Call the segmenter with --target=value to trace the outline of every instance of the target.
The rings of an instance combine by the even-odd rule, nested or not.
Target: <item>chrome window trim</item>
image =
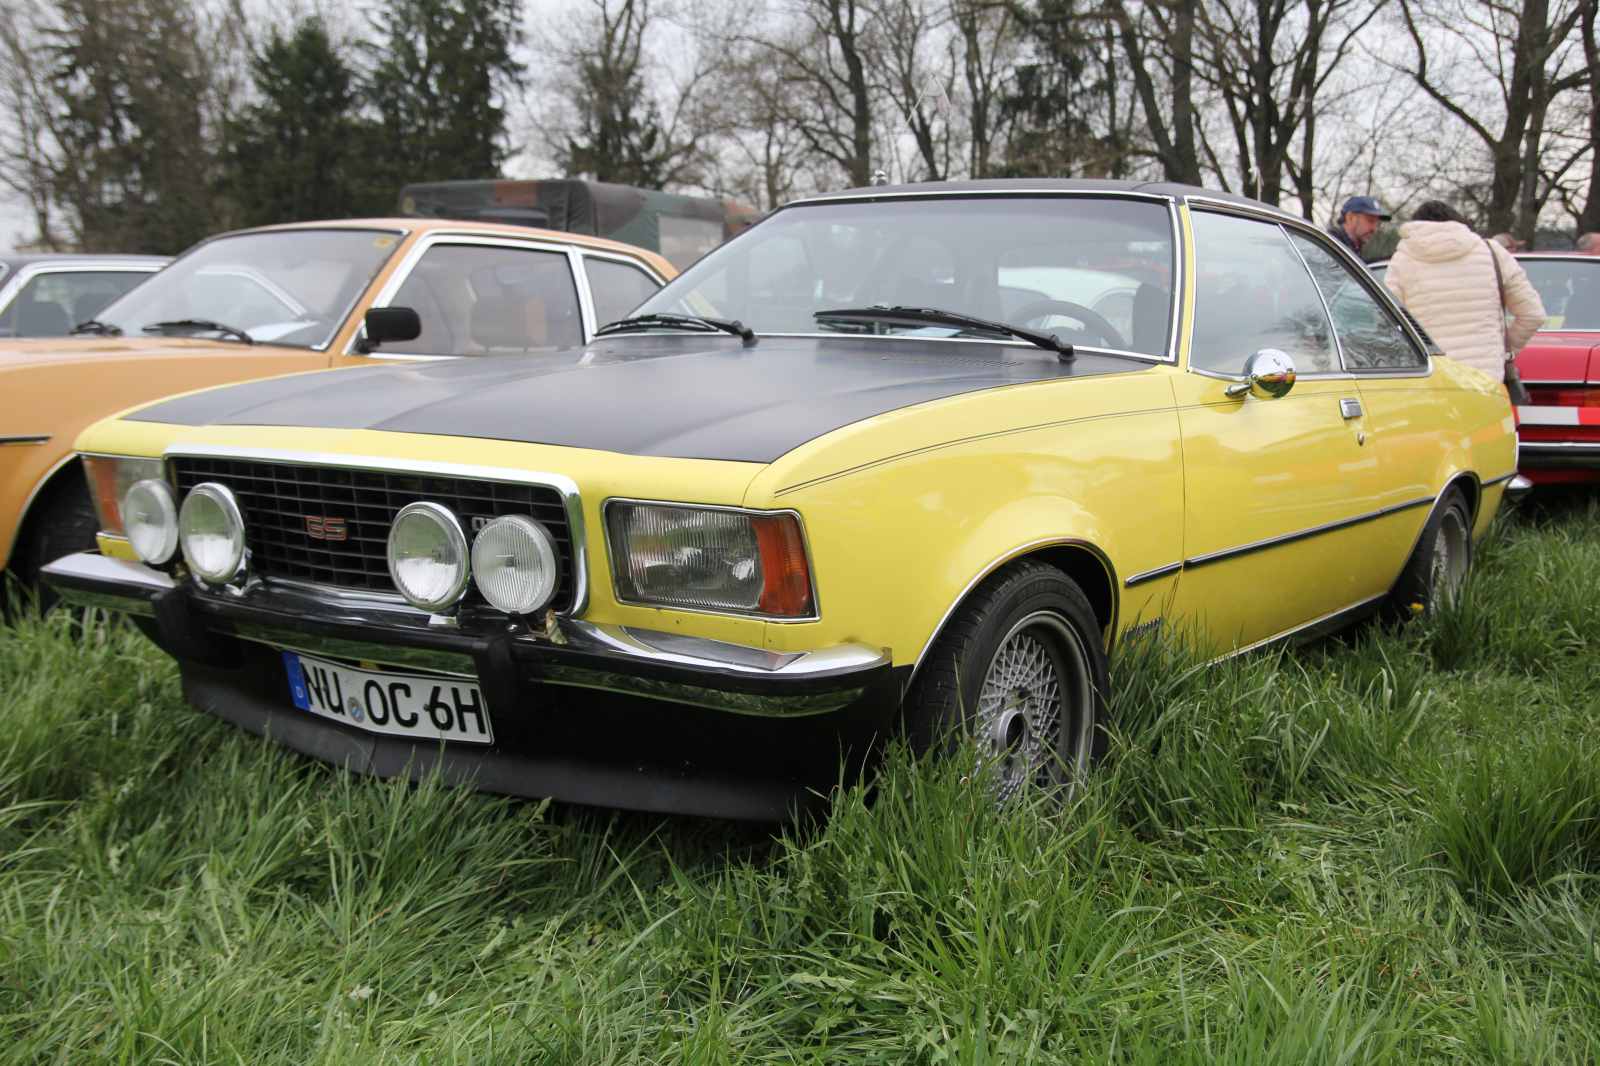
[[[1262,204],[1262,210],[1198,196],[1187,197],[1190,204],[1199,203],[1202,210],[1235,215],[1278,225],[1281,229],[1292,227],[1317,241],[1327,250],[1333,250],[1347,268],[1353,263],[1362,269],[1352,272],[1364,277],[1370,276],[1368,265],[1354,257],[1348,250],[1331,241],[1311,223]],[[1427,347],[1416,334],[1405,314],[1400,311],[1393,295],[1373,278],[1374,285],[1367,290],[1399,320],[1406,336],[1423,355],[1426,362],[1420,367],[1345,370],[1346,375],[1361,379],[1381,377],[1419,379],[1430,378],[1434,372],[1433,357],[1427,353]],[[1342,345],[1332,324],[1331,315],[1314,275],[1310,275],[1323,304],[1343,367]],[[1295,248],[1296,257],[1304,264],[1304,256]],[[1190,371],[1201,373],[1208,372],[1186,365]],[[1243,374],[1230,379],[1237,381],[1243,380]],[[1367,287],[1365,281],[1358,281],[1363,287]],[[1313,376],[1297,374],[1297,378]]]
[[[163,461],[178,457],[255,459],[268,462],[401,473],[417,473],[519,484],[537,485],[555,490],[562,496],[573,548],[573,604],[565,614],[578,618],[587,609],[590,592],[587,538],[580,493],[576,482],[563,475],[512,468],[418,460],[411,461],[375,456],[248,447],[186,445],[181,443],[168,446],[162,454]]]
[[[466,230],[437,230],[424,231],[411,245],[368,305],[368,309],[388,307],[427,250],[442,244],[472,244],[558,253],[566,257],[579,304],[585,344],[592,338],[592,309],[589,305],[586,278],[580,276],[573,245],[537,238],[526,239],[506,234],[484,234]],[[369,353],[357,352],[357,343],[365,337],[364,322],[358,322],[340,354],[377,360],[403,360],[408,354],[386,354],[379,350]],[[412,359],[453,359],[462,357],[449,355],[413,355]]]
[[[612,496],[601,500],[602,537],[612,576],[612,597],[618,604],[647,607],[652,609],[754,619],[786,625],[815,623],[823,618],[816,583],[812,551],[803,516],[794,508],[757,509],[733,505],[706,504],[687,501]],[[617,560],[611,555],[609,509],[616,503],[672,507],[748,515],[754,517],[771,517],[782,514],[793,515],[801,532],[812,596],[812,614],[805,617],[776,616],[755,611],[736,611],[663,603],[654,601],[625,599],[620,593],[617,578]]]
[[[1592,328],[1542,327],[1537,333],[1563,333],[1586,334],[1600,334],[1600,328]]]
[[[766,221],[787,210],[806,206],[942,199],[1125,199],[1167,204],[1173,256],[1173,283],[1169,299],[1169,332],[1164,355],[1074,345],[1075,351],[1116,355],[1167,365],[1177,365],[1184,275],[1183,238],[1177,197],[1171,194],[1127,191],[1005,189],[1001,190],[980,190],[932,191],[912,193],[866,194],[856,196],[828,195],[790,202],[765,215],[760,221]],[[846,335],[825,333],[759,333],[763,337],[837,337]],[[1014,340],[980,341],[976,343],[1003,343],[1038,347]],[[970,338],[940,338],[922,337],[917,340],[974,340]],[[753,224],[735,237],[755,229]],[[848,335],[888,339],[873,335]]]

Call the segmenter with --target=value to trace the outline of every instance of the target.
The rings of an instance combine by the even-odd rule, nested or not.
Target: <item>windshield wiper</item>
[[[813,318],[820,320],[830,319],[874,321],[895,321],[948,326],[969,331],[996,333],[1027,341],[1041,348],[1056,352],[1060,361],[1069,362],[1076,358],[1074,347],[1051,334],[945,310],[896,306],[828,310],[815,312]]]
[[[255,344],[254,338],[241,329],[212,321],[195,319],[184,319],[154,323],[141,328],[141,332],[158,333],[173,332],[181,334],[185,333],[216,332],[237,338],[245,344]]]
[[[738,336],[749,346],[757,341],[756,333],[737,320],[672,314],[644,314],[612,322],[596,330],[596,336],[654,328],[668,328],[689,329],[701,332],[721,331]]]
[[[70,331],[69,335],[91,334],[102,336],[118,337],[123,335],[123,330],[119,327],[91,318],[74,326]]]

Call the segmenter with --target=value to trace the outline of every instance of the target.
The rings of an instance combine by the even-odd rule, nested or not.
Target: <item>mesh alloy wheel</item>
[[[1443,511],[1434,540],[1431,564],[1431,586],[1437,598],[1450,599],[1457,594],[1467,574],[1470,549],[1470,540],[1464,511],[1451,505]]]
[[[1041,610],[1015,623],[990,662],[976,710],[973,734],[986,747],[982,757],[994,763],[996,799],[1003,803],[1028,784],[1045,788],[1067,779],[1076,781],[1082,769],[1073,755],[1086,753],[1084,709],[1092,698],[1085,655],[1073,630],[1055,613]]]
[[[1101,625],[1079,586],[1059,569],[1037,561],[1021,561],[1002,568],[979,585],[952,616],[928,653],[906,698],[906,727],[914,750],[950,756],[966,743],[976,745],[979,758],[992,769],[995,799],[1002,804],[1028,789],[1045,788],[1067,795],[1085,775],[1104,734],[1096,725],[1108,679]]]

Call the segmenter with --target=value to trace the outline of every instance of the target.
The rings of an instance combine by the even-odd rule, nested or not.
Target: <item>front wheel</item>
[[[992,767],[996,800],[1003,802],[1027,788],[1070,788],[1081,781],[1097,751],[1103,696],[1108,686],[1107,662],[1099,626],[1083,591],[1062,571],[1039,562],[1018,562],[1002,568],[979,585],[946,624],[907,695],[907,727],[915,751],[951,755],[963,741],[979,745],[979,758]]]
[[[84,478],[67,476],[47,487],[35,503],[16,541],[9,568],[27,595],[36,603],[42,615],[58,601],[56,592],[40,579],[40,568],[64,555],[95,548],[98,523]]]
[[[1472,550],[1472,525],[1471,510],[1463,491],[1453,487],[1446,492],[1430,517],[1412,554],[1390,594],[1389,604],[1392,612],[1402,618],[1425,614],[1436,605],[1459,591],[1470,569]]]

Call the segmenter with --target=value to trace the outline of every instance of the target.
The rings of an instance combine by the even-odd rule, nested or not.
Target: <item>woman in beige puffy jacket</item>
[[[1416,318],[1449,357],[1503,381],[1506,349],[1516,354],[1547,320],[1543,304],[1520,265],[1505,248],[1476,234],[1452,208],[1436,200],[1419,205],[1411,220],[1400,227],[1401,241],[1386,270],[1385,284]],[[1515,318],[1505,329],[1499,288],[1492,257],[1498,260],[1504,285],[1505,309]]]

